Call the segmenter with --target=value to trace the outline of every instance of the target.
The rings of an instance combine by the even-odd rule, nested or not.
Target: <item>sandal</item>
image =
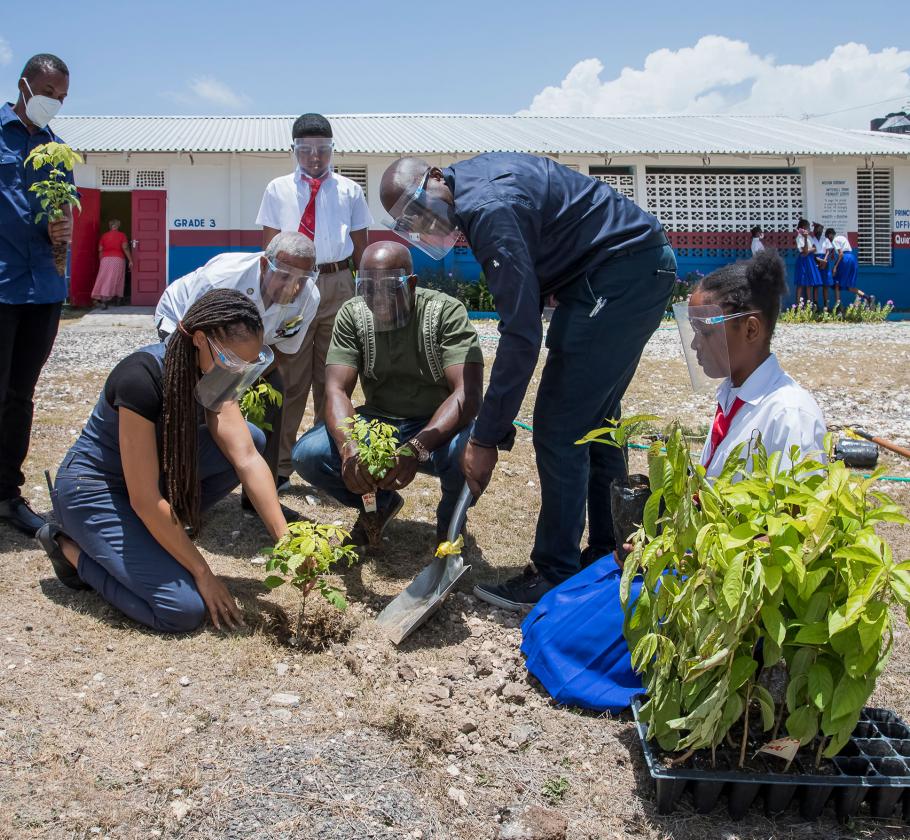
[[[46,523],[37,531],[35,538],[47,554],[52,564],[55,573],[60,582],[69,588],[76,590],[88,590],[92,588],[82,580],[75,569],[66,558],[56,538],[64,533],[58,525],[51,523]]]

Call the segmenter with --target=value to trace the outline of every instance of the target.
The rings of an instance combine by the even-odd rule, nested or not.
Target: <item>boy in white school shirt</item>
[[[308,113],[298,118],[293,125],[292,136],[297,165],[295,172],[275,179],[266,186],[256,223],[263,227],[263,248],[279,231],[298,231],[313,240],[316,251],[320,306],[299,351],[292,355],[276,354],[285,389],[278,472],[278,489],[286,487],[292,470],[291,453],[305,411],[308,395],[312,387],[316,422],[322,419],[325,384],[325,360],[330,342],[335,315],[342,304],[354,295],[354,281],[349,262],[356,268],[368,243],[368,228],[373,221],[362,188],[351,180],[332,171],[333,135],[329,121],[323,115]]]

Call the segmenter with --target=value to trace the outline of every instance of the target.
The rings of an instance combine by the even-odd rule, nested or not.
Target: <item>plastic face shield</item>
[[[459,236],[459,232],[454,220],[453,207],[441,199],[430,196],[426,190],[430,173],[428,168],[419,186],[404,193],[389,211],[390,219],[384,219],[383,224],[404,240],[407,244],[417,247],[433,259],[442,260],[453,248]]]
[[[725,323],[732,317],[725,315],[719,306],[713,305],[693,307],[684,302],[672,305],[681,340],[683,355],[685,359],[693,388],[696,393],[716,393],[717,389],[730,375],[730,362],[727,345]]]
[[[225,403],[239,399],[250,386],[255,383],[274,360],[273,351],[267,346],[263,346],[256,360],[250,362],[243,359],[221,345],[213,339],[207,336],[214,363],[212,368],[201,376],[195,387],[195,395],[198,402],[208,410],[218,412]]]
[[[374,327],[377,332],[391,331],[405,326],[409,321],[413,305],[413,298],[408,284],[409,276],[400,270],[377,270],[363,269],[357,273],[355,285],[355,294],[363,298],[373,317]]]
[[[332,166],[334,144],[332,138],[305,138],[294,138],[294,153],[300,172],[310,178],[323,178],[327,176]]]
[[[267,267],[260,280],[262,298],[266,308],[275,305],[290,307],[297,305],[302,309],[307,299],[313,296],[318,275],[318,270],[306,271],[266,257]]]

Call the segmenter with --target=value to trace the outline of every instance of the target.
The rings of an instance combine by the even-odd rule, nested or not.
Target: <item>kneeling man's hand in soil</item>
[[[419,462],[415,455],[402,453],[397,456],[395,465],[388,471],[385,477],[378,482],[378,487],[385,490],[401,490],[412,482],[416,474]]]
[[[342,478],[347,488],[353,493],[360,495],[374,492],[376,488],[375,483],[356,451],[356,445],[344,446],[342,454]]]

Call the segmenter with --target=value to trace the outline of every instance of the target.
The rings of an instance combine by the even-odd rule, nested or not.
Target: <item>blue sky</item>
[[[824,113],[885,99],[894,100],[872,108],[872,113],[900,106],[904,95],[910,101],[910,53],[887,48],[908,47],[906,14],[893,2],[840,3],[827,3],[824,13],[794,12],[794,3],[564,2],[466,2],[443,4],[409,2],[287,3],[191,2],[65,3],[45,0],[39,17],[33,4],[6,4],[0,23],[0,77],[6,98],[12,98],[21,64],[34,52],[49,51],[64,57],[72,70],[71,93],[64,114],[296,113],[309,110],[330,112],[516,112],[533,106],[540,113],[766,110],[772,107],[792,113]],[[837,119],[864,127],[868,113],[858,108]],[[666,50],[649,73],[641,73],[649,53]],[[852,41],[866,49],[833,55],[834,48]],[[534,100],[547,87],[556,89]]]

